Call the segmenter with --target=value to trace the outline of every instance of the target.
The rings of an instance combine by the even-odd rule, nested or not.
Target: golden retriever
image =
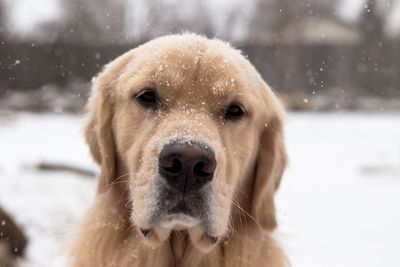
[[[97,197],[87,216],[73,250],[73,266],[87,267],[117,266],[121,267],[172,266],[258,266],[279,267],[288,265],[282,250],[272,236],[277,224],[275,215],[274,194],[279,185],[287,160],[283,139],[283,123],[284,109],[277,97],[242,53],[224,42],[192,34],[183,34],[160,37],[127,52],[108,64],[95,80],[89,106],[89,114],[84,133],[92,155],[101,168]]]

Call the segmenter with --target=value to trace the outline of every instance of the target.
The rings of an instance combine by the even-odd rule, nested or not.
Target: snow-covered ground
[[[277,205],[280,224],[279,237],[292,262],[294,267],[400,267],[400,114],[294,114],[288,115],[286,134],[290,163],[277,197]],[[38,115],[21,114],[8,117],[0,116],[0,205],[10,212],[26,230],[30,240],[28,252],[22,266],[36,267],[47,266],[64,266],[65,258],[59,253],[64,251],[69,236],[92,199],[95,191],[95,180],[81,177],[68,173],[46,173],[35,170],[32,166],[40,161],[59,162],[96,170],[83,139],[82,131],[83,121],[80,117],[61,115]]]
[[[95,191],[95,180],[74,175],[70,173],[40,172],[32,166],[43,161],[54,163],[70,164],[96,170],[94,164],[89,155],[88,149],[84,142],[82,131],[83,119],[78,117],[71,116],[43,115],[18,115],[14,117],[0,117],[0,205],[12,214],[16,219],[26,230],[30,240],[25,262],[21,265],[25,267],[53,267],[64,266],[61,252],[66,250],[69,236],[92,199]]]
[[[400,267],[400,115],[344,114],[306,114],[302,115],[290,114],[287,126],[287,145],[290,158],[290,164],[277,197],[278,209],[280,220],[281,239],[295,267]]]

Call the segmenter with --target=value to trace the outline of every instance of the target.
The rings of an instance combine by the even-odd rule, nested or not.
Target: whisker
[[[231,201],[239,210],[241,212],[245,215],[245,217],[247,216],[256,224],[259,229],[260,227],[260,230],[264,230],[263,229],[258,221],[253,216],[240,206],[238,202],[236,202],[234,196],[231,200]],[[243,191],[242,193],[244,193]]]
[[[121,179],[134,173],[135,172],[130,172],[126,173],[116,178],[107,186],[107,190],[111,188],[111,186],[122,183],[127,182],[125,181],[118,181]]]
[[[232,199],[232,203],[240,210],[256,223],[257,227],[259,227],[261,231],[262,229],[263,231],[263,229],[258,221],[250,214],[239,205],[239,203],[237,203],[233,200],[235,199]]]
[[[236,192],[243,194],[247,199],[249,197],[247,193],[239,188],[236,188],[235,191]]]
[[[240,225],[245,225],[244,226],[246,230],[247,228],[247,224],[246,215],[243,211],[243,210],[234,198],[233,197],[232,202],[235,206],[239,208],[238,211],[239,211],[238,215],[239,217]],[[243,215],[244,220],[244,224],[243,224],[242,217]]]

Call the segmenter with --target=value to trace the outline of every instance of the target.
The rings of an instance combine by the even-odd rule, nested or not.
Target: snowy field
[[[294,114],[288,115],[286,135],[290,164],[277,197],[278,214],[280,223],[279,237],[294,267],[400,267],[400,114]],[[30,240],[29,248],[22,266],[36,267],[49,266],[65,266],[65,258],[62,254],[69,236],[93,198],[96,182],[92,179],[65,173],[52,173],[40,172],[33,168],[34,164],[44,161],[70,164],[96,170],[83,139],[82,130],[83,120],[79,117],[60,115],[36,115],[20,114],[11,116],[0,116],[0,205],[10,212],[26,230]]]

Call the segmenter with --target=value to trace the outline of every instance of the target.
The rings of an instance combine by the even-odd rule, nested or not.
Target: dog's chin
[[[182,230],[191,228],[200,224],[200,220],[189,215],[182,213],[178,213],[176,214],[169,214],[165,216],[161,219],[159,223],[161,227],[173,230]]]
[[[185,231],[188,233],[190,240],[194,246],[199,250],[205,253],[210,251],[219,241],[220,237],[211,234],[201,225],[201,221],[198,219],[189,215],[182,213],[178,213],[176,214],[170,214],[163,216],[155,226],[149,229],[139,228],[141,233],[144,238],[145,243],[152,247],[156,247],[160,245],[169,238],[172,231]]]

